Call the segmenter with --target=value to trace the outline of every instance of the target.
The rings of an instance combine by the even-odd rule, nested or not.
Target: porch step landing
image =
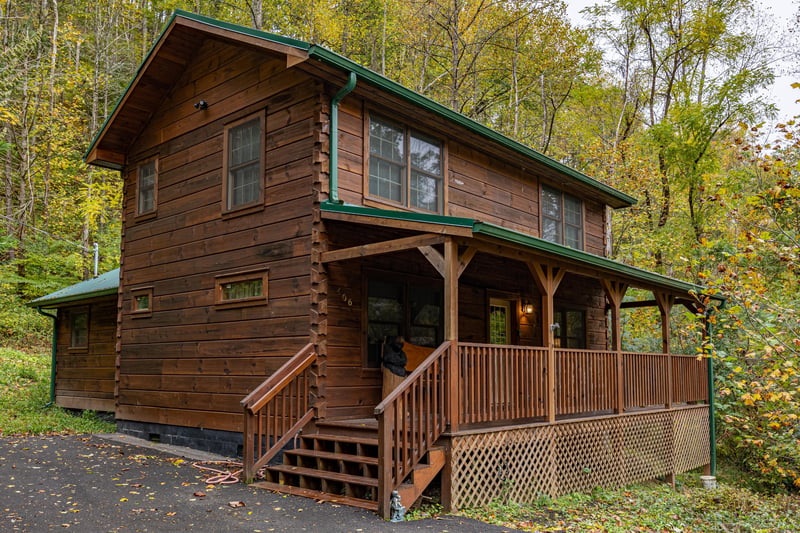
[[[317,421],[315,433],[299,435],[295,449],[283,451],[282,463],[266,467],[264,481],[256,482],[254,486],[278,492],[292,494],[377,511],[378,465],[378,444],[377,423],[376,419],[349,419],[345,420]],[[427,463],[418,465],[406,481],[398,488],[404,505],[409,508],[417,499],[444,465],[445,455],[443,447],[436,447],[429,452]]]

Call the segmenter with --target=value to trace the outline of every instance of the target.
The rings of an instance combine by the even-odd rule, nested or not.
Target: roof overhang
[[[87,301],[92,299],[116,295],[118,292],[120,273],[120,269],[114,269],[90,280],[83,281],[59,290],[26,303],[27,306],[37,308],[51,308],[60,307],[68,304]]]
[[[429,234],[440,234],[469,239],[469,244],[490,252],[493,246],[501,246],[516,250],[520,259],[527,257],[539,257],[579,274],[617,279],[631,286],[649,290],[655,290],[696,297],[706,296],[722,302],[724,297],[709,290],[703,286],[676,279],[555,243],[514,230],[468,218],[399,211],[325,202],[321,206],[323,218],[335,220],[423,232]]]
[[[84,156],[86,163],[117,170],[124,168],[129,147],[141,133],[152,118],[158,107],[157,103],[162,101],[183,72],[188,63],[194,59],[202,43],[209,38],[214,38],[234,44],[258,49],[284,58],[288,68],[308,59],[308,44],[295,40],[236,25],[224,23],[207,17],[176,10],[96,136]]]
[[[628,207],[636,203],[636,199],[588,176],[406,87],[323,47],[247,27],[232,24],[180,10],[176,10],[90,146],[84,158],[87,163],[114,169],[123,169],[126,163],[127,149],[151,119],[157,107],[152,103],[161,101],[180,76],[188,62],[195,57],[200,44],[205,38],[217,38],[237,45],[252,47],[285,57],[287,68],[312,59],[344,73],[355,73],[359,80],[435,115],[499,146],[549,169],[580,187],[590,189],[600,200],[614,208]]]

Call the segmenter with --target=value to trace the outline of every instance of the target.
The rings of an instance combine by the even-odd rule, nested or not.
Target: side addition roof
[[[559,174],[597,192],[605,203],[615,208],[633,205],[636,199],[590,177],[492,129],[446,107],[338,54],[320,46],[182,11],[176,10],[114,109],[94,139],[84,157],[87,163],[114,169],[124,169],[126,149],[141,133],[155,112],[153,104],[163,98],[195,55],[200,43],[206,38],[213,37],[244,46],[254,47],[285,57],[288,66],[293,66],[313,59],[345,73],[356,73],[358,79],[484,138],[527,159],[550,168]]]
[[[93,298],[112,295],[116,295],[118,291],[120,274],[120,270],[117,268],[90,280],[83,281],[59,290],[31,301],[26,304],[31,307],[49,308],[62,306],[64,304],[86,300]]]

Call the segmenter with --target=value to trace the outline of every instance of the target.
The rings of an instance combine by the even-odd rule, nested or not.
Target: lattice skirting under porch
[[[452,503],[456,509],[484,505],[494,500],[529,503],[544,495],[554,497],[572,492],[590,490],[597,486],[614,487],[687,471],[709,463],[708,406],[693,406],[668,411],[632,413],[588,420],[558,422],[552,425],[540,425],[471,434],[452,437]]]

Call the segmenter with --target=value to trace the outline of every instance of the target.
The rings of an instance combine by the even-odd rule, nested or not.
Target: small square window
[[[218,306],[231,307],[266,304],[267,300],[268,279],[266,270],[253,271],[221,276],[216,277],[215,298],[215,304]]]
[[[137,170],[137,198],[136,215],[139,216],[154,214],[156,210],[157,184],[157,160],[153,159],[140,164]]]
[[[224,211],[231,211],[260,204],[263,197],[264,154],[265,149],[264,140],[264,123],[263,114],[249,117],[226,126],[225,130],[224,151],[224,161],[225,165],[224,174]]]
[[[70,348],[88,348],[89,318],[88,311],[77,311],[70,314]]]
[[[153,291],[152,287],[145,287],[131,290],[131,312],[135,317],[150,316],[152,315],[153,296]]]

